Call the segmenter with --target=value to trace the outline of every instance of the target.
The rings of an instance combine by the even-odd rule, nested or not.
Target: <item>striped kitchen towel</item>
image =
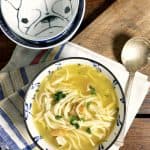
[[[8,64],[1,70],[0,75],[0,145],[1,149],[20,150],[25,150],[38,149],[38,148],[31,139],[26,129],[23,117],[23,106],[25,93],[28,86],[36,75],[44,68],[52,62],[60,58],[73,57],[85,57],[93,59],[103,64],[111,70],[118,79],[124,90],[128,77],[128,73],[124,67],[120,64],[109,59],[103,56],[97,54],[91,51],[72,43],[66,43],[68,44],[53,49],[41,51],[33,51],[17,46]],[[125,126],[126,130],[128,130],[133,120],[141,105],[148,90],[149,84],[147,80],[147,76],[146,76],[137,72],[134,80],[134,84],[131,99],[132,97],[132,102],[129,109],[131,112],[133,105],[134,107],[136,103],[136,108],[134,113],[128,112],[128,114],[132,114],[132,116],[128,115],[128,122]],[[111,149],[119,149],[119,147],[114,145]],[[38,140],[38,138],[34,136],[34,141]],[[142,89],[140,93],[138,92],[140,87]]]

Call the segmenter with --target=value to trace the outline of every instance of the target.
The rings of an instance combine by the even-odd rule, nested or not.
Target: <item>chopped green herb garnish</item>
[[[85,118],[80,118],[80,120],[84,122],[85,120]]]
[[[87,133],[91,134],[91,129],[88,127],[86,130]]]
[[[81,119],[77,116],[71,116],[70,119],[70,124],[73,124],[80,120]]]
[[[87,109],[89,109],[89,107],[92,102],[87,102],[86,105]]]
[[[61,119],[63,117],[59,115],[56,115],[55,118],[57,120]]]
[[[54,100],[57,102],[58,102],[62,99],[66,97],[66,93],[65,95],[62,91],[60,91],[56,92],[53,96]]]
[[[90,91],[91,96],[92,95],[96,95],[96,89],[94,87],[90,86],[89,85]]]
[[[77,123],[73,125],[76,129],[79,129],[80,127],[78,123]]]
[[[80,127],[78,123],[78,121],[81,119],[77,116],[71,116],[70,119],[70,124],[72,125],[77,129]]]

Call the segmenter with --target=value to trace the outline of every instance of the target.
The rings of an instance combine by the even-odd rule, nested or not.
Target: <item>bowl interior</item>
[[[17,44],[24,47],[37,50],[40,49],[40,50],[43,49],[52,48],[60,45],[63,44],[69,40],[76,32],[80,26],[84,16],[85,10],[85,0],[80,0],[78,11],[74,21],[73,20],[72,24],[69,29],[68,29],[60,35],[57,37],[49,40],[41,41],[35,41],[27,40],[19,36],[11,30],[5,22],[3,18],[2,13],[0,13],[0,22],[1,26],[0,27],[1,29],[8,38]],[[1,6],[1,2],[0,4]],[[0,10],[1,12],[1,8]]]
[[[79,0],[37,0],[36,2],[32,2],[29,0],[21,0],[13,1],[9,0],[5,1],[6,0],[1,0],[1,10],[4,20],[11,30],[21,37],[22,37],[29,40],[37,41],[41,41],[45,40],[52,39],[58,36],[70,27],[70,26],[74,20],[77,14],[79,5]]]
[[[115,125],[113,130],[107,140],[99,145],[99,149],[105,150],[107,149],[115,142],[119,135],[123,126],[125,118],[125,108],[126,110],[125,103],[125,98],[121,87],[120,84],[117,79],[112,73],[111,71],[101,64],[92,60],[85,58],[64,58],[66,59],[59,60],[54,63],[53,63],[43,70],[34,80],[28,89],[25,100],[24,107],[24,112],[25,122],[30,135],[31,135],[32,139],[36,142],[38,146],[45,150],[49,148],[52,149],[53,149],[52,145],[49,145],[43,138],[39,138],[39,140],[37,141],[35,141],[35,137],[41,137],[41,136],[35,127],[34,123],[33,122],[33,118],[31,114],[32,105],[33,101],[33,98],[40,85],[41,81],[50,73],[65,65],[72,64],[84,64],[95,67],[97,69],[98,69],[104,74],[108,77],[114,87],[118,98],[118,102],[119,106],[118,111],[117,121]]]

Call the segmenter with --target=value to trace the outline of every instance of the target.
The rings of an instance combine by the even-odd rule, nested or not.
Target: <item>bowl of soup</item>
[[[123,91],[119,82],[110,70],[100,63],[90,59],[77,57],[73,57],[71,58],[67,58],[56,61],[47,66],[42,72],[37,75],[30,85],[28,89],[25,97],[24,108],[24,117],[26,126],[29,133],[34,142],[43,150],[73,150],[77,149],[84,150],[96,150],[100,149],[105,150],[109,148],[114,144],[118,137],[121,131],[124,124],[126,107],[125,104],[125,97]]]

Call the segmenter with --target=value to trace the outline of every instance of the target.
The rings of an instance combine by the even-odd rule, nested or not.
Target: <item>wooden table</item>
[[[116,0],[118,1],[112,0],[87,0],[87,8],[85,18],[81,27],[79,31],[76,35],[72,40],[74,42],[78,44],[88,48],[98,53],[108,57],[117,61],[120,61],[120,55],[121,49],[123,45],[130,37],[137,36],[144,36],[150,39],[150,0]],[[127,136],[125,140],[125,144],[122,150],[150,150],[150,91],[145,99],[143,104],[136,117],[130,130],[129,131]],[[6,38],[2,32],[0,32],[0,68],[5,65],[8,61],[13,51],[15,44]],[[150,66],[147,66],[141,69],[141,72],[146,74],[150,77]]]

